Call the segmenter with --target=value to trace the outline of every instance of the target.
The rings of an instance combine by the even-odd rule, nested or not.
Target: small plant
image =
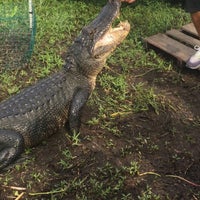
[[[159,113],[159,104],[157,100],[157,96],[154,92],[153,88],[148,88],[142,83],[138,83],[136,86],[132,85],[135,92],[133,103],[133,108],[135,112],[148,111],[151,106],[158,115]]]
[[[21,167],[21,165],[17,164],[16,163],[15,168],[17,171],[20,171]]]
[[[122,196],[121,200],[132,200],[133,199],[131,194],[129,193],[127,194],[122,194]]]
[[[94,117],[88,121],[87,122],[88,125],[98,125],[99,123],[99,119],[95,117]]]
[[[10,183],[12,180],[13,179],[11,175],[9,174],[5,174],[7,175],[3,178],[0,177],[0,182],[3,183],[4,186],[7,186],[9,183],[10,185]]]
[[[61,164],[64,169],[68,169],[72,167],[73,166],[72,161],[75,157],[73,157],[71,152],[67,149],[63,151],[62,154],[64,155],[64,159],[61,159],[59,163]]]
[[[153,193],[151,188],[148,186],[147,187],[145,192],[144,190],[141,194],[141,195],[138,196],[138,200],[161,200],[160,196]]]
[[[38,172],[35,172],[31,173],[31,176],[35,181],[40,182],[42,181],[40,180],[44,177],[43,176],[40,172],[36,173]]]
[[[109,148],[110,148],[114,146],[113,140],[111,139],[109,139],[106,144],[108,149]]]
[[[130,166],[128,167],[124,167],[124,168],[129,174],[135,176],[133,175],[138,175],[139,173],[140,166],[139,166],[138,162],[134,161],[131,161]]]
[[[125,175],[123,174],[123,170],[121,170],[112,166],[110,163],[106,163],[103,167],[99,168],[98,169],[95,173],[93,173],[89,180],[90,182],[90,190],[91,190],[93,194],[95,194],[96,199],[114,199],[116,198],[112,198],[117,195],[120,197],[122,196],[121,191],[124,186]]]
[[[73,147],[74,146],[79,146],[80,144],[80,137],[79,139],[80,133],[73,132],[73,135],[71,137]]]
[[[131,146],[126,145],[126,146],[121,148],[121,152],[120,152],[122,157],[126,157],[124,156],[131,154]]]

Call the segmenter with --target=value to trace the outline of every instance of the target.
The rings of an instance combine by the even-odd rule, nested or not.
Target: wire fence
[[[8,0],[6,1],[0,1],[0,70],[5,69],[9,69],[18,68],[22,67],[26,65],[30,59],[33,49],[35,41],[36,27],[36,19],[32,4],[32,2],[27,0],[23,1],[15,1]]]

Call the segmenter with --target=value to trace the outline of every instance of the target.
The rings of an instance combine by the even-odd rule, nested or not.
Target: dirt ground
[[[154,85],[157,94],[161,97],[160,101],[165,105],[158,113],[150,106],[148,111],[137,113],[130,113],[124,116],[119,116],[114,119],[114,124],[121,131],[122,135],[118,136],[102,129],[99,124],[95,125],[88,125],[87,121],[98,114],[98,109],[94,106],[87,105],[83,112],[83,116],[79,146],[74,144],[66,135],[66,130],[56,134],[40,145],[25,152],[20,160],[17,161],[17,168],[16,164],[6,171],[0,174],[1,181],[0,186],[0,199],[22,199],[114,199],[138,199],[142,192],[147,190],[148,185],[152,190],[142,199],[157,199],[153,194],[159,195],[158,199],[183,200],[195,200],[200,199],[200,139],[199,135],[200,131],[200,72],[183,69],[174,66],[174,69],[168,72],[161,72],[156,70],[144,69],[133,69],[128,80],[130,85],[142,82],[150,86]],[[123,183],[119,190],[113,190],[113,193],[104,197],[95,192],[94,188],[91,183],[91,176],[107,187],[114,187],[122,176]],[[131,161],[137,161],[139,164],[139,170],[132,175],[119,170],[125,166],[129,166]],[[66,159],[62,152],[67,148],[72,153],[73,157],[66,168],[57,163],[62,159]],[[68,190],[62,192],[62,183],[66,186],[67,181],[70,184]],[[103,174],[102,168],[108,173],[108,167],[108,162],[111,169],[110,174]],[[87,198],[79,198],[83,192]],[[80,185],[77,184],[77,179],[82,181]],[[130,194],[125,197],[122,198],[122,194]],[[56,193],[54,188],[60,188]],[[100,92],[99,86],[95,89]],[[102,93],[102,97],[107,94]],[[76,182],[76,186],[71,186]]]

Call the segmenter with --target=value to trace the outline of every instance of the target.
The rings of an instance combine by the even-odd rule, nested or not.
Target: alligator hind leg
[[[22,136],[18,133],[14,131],[10,130],[0,130],[0,169],[2,169],[7,166],[11,163],[23,152],[24,148],[24,140]]]
[[[81,111],[83,107],[87,101],[89,94],[87,90],[80,88],[75,91],[77,92],[75,92],[70,106],[68,120],[69,120],[69,124],[70,134],[77,133],[79,132],[80,126]]]

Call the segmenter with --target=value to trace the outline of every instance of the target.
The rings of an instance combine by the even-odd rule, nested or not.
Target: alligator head
[[[121,4],[121,0],[109,0],[100,13],[90,24],[83,28],[79,36],[75,40],[73,44],[69,50],[67,59],[66,60],[66,68],[73,68],[80,73],[87,77],[91,84],[92,88],[94,88],[97,74],[101,71],[108,57],[125,38],[128,34],[130,30],[130,24],[126,21],[121,23],[116,27],[112,29],[112,24],[116,17],[119,16],[119,12]]]

